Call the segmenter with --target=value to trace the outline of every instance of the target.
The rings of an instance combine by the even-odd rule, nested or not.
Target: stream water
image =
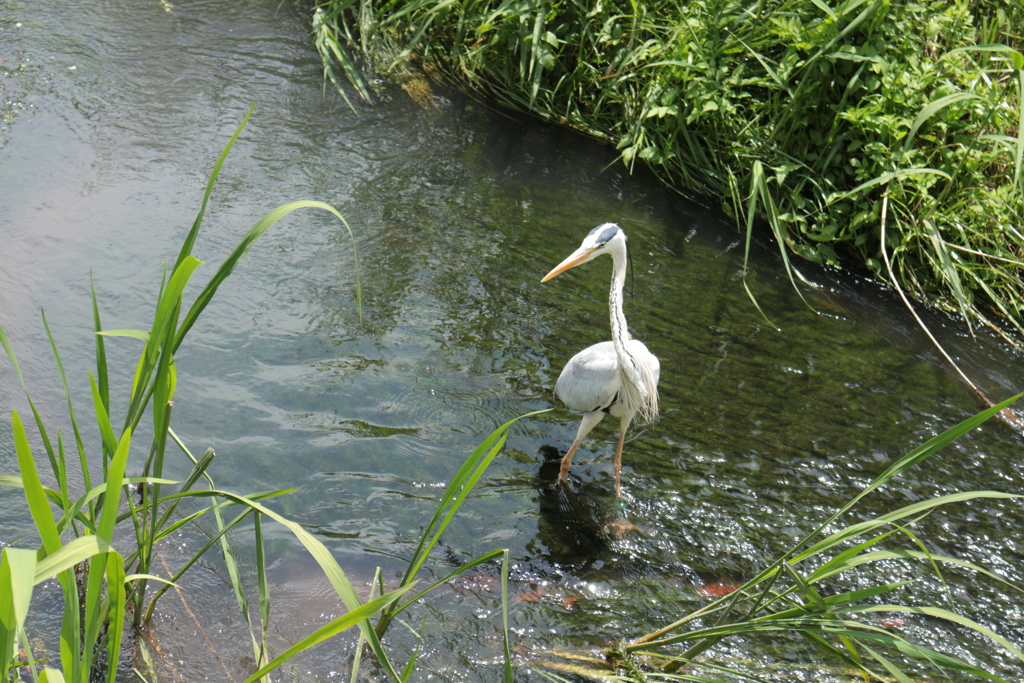
[[[754,242],[748,282],[767,318],[752,305],[742,284],[743,238],[726,217],[667,192],[642,169],[629,175],[610,148],[543,124],[509,117],[438,86],[426,108],[387,82],[378,84],[378,101],[349,108],[323,79],[319,58],[311,46],[309,5],[291,0],[53,3],[0,0],[0,316],[49,431],[70,433],[62,390],[38,311],[44,310],[62,357],[80,420],[92,421],[87,371],[92,363],[90,272],[107,328],[148,328],[164,262],[172,262],[195,216],[209,171],[253,100],[258,107],[220,174],[194,254],[204,262],[194,281],[203,282],[260,216],[288,200],[315,199],[335,205],[353,228],[361,275],[363,318],[358,315],[352,240],[326,212],[297,212],[268,232],[221,289],[179,353],[174,426],[193,452],[217,450],[211,473],[218,487],[243,492],[296,488],[271,506],[317,534],[356,583],[365,588],[379,565],[387,581],[396,581],[443,487],[470,451],[499,424],[532,410],[557,409],[519,423],[428,565],[435,577],[486,551],[508,547],[512,560],[511,624],[520,680],[542,680],[535,671],[551,650],[590,650],[655,629],[703,604],[714,585],[742,583],[855,494],[892,460],[984,407],[941,358],[896,297],[867,278],[800,265],[806,304],[782,272],[772,240]],[[564,362],[582,347],[608,338],[609,259],[596,260],[541,286],[539,278],[571,252],[593,225],[618,221],[629,234],[634,267],[625,306],[632,331],[661,359],[661,419],[631,431],[624,457],[622,508],[614,500],[611,460],[616,436],[611,419],[594,431],[577,454],[568,488],[556,489],[557,461],[574,437],[579,418],[554,403],[550,391]],[[387,644],[400,664],[419,651],[414,680],[494,681],[500,670],[500,588],[492,568],[473,573],[427,599],[389,632]],[[160,680],[241,680],[252,671],[252,648],[221,563],[212,556],[182,581],[183,599],[167,595],[146,637],[161,653]],[[983,488],[1024,494],[1024,440],[1011,426],[992,420],[868,499],[853,516],[864,519],[942,493]],[[930,551],[960,557],[1024,584],[1024,506],[1017,500],[986,500],[942,509],[917,524],[915,533]],[[342,611],[328,583],[289,533],[268,524],[273,645],[280,650]],[[1022,360],[989,332],[923,310],[925,321],[973,380],[996,401],[1019,391]],[[745,667],[768,680],[848,680],[838,662],[822,661],[800,638],[775,636],[728,641],[712,651],[714,662]],[[958,610],[1024,647],[1022,595],[985,576],[953,565],[942,572]],[[887,624],[915,640],[1023,681],[1021,662],[977,634],[922,617]],[[287,680],[348,680],[354,637],[346,634],[297,659],[284,670]],[[895,599],[945,604],[946,590],[927,565],[882,564],[866,581],[918,579]],[[38,590],[29,630],[38,649],[55,654],[60,598],[44,587]],[[20,490],[4,489],[2,543],[37,543]],[[0,434],[9,435],[11,409],[29,413],[11,365],[0,361]],[[128,393],[137,341],[108,341],[115,397]],[[162,550],[171,567],[205,537],[193,529]],[[252,538],[242,532],[232,537],[247,580],[254,585]],[[0,472],[17,472],[13,445],[0,437]],[[170,477],[183,477],[191,466],[183,457],[168,464]],[[608,525],[617,517],[636,527],[621,534]],[[139,444],[131,462],[137,471],[146,454]]]

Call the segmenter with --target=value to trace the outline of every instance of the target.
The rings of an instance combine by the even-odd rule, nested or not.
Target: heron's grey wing
[[[570,408],[587,412],[591,412],[605,408],[613,402],[621,386],[618,361],[613,342],[607,341],[588,347],[571,358],[564,368],[555,386],[555,396]]]

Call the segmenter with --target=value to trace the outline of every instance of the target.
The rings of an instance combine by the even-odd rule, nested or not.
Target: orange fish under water
[[[718,582],[716,583],[703,584],[697,587],[698,594],[705,597],[720,597],[732,593],[741,587],[738,585]]]

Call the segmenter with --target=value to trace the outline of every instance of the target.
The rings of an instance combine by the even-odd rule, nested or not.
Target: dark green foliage
[[[881,197],[889,195],[888,245],[899,285],[981,317],[980,302],[1006,316],[1021,331],[1022,284],[1017,271],[1022,262],[1024,198],[1022,174],[1024,59],[1019,52],[1024,13],[1021,2],[894,2],[883,0],[740,2],[729,0],[658,0],[650,2],[608,2],[396,0],[378,5],[335,0],[326,4],[321,25],[340,38],[357,35],[374,64],[397,64],[412,55],[507,106],[539,115],[615,144],[629,166],[641,159],[681,189],[720,199],[741,223],[750,211],[769,219],[776,236],[793,252],[816,262],[860,264],[885,277],[880,241]]]

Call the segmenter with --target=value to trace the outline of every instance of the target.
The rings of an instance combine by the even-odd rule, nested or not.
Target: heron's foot
[[[606,523],[603,528],[604,533],[615,539],[621,539],[631,534],[638,533],[644,533],[641,529],[624,517],[620,517]]]

